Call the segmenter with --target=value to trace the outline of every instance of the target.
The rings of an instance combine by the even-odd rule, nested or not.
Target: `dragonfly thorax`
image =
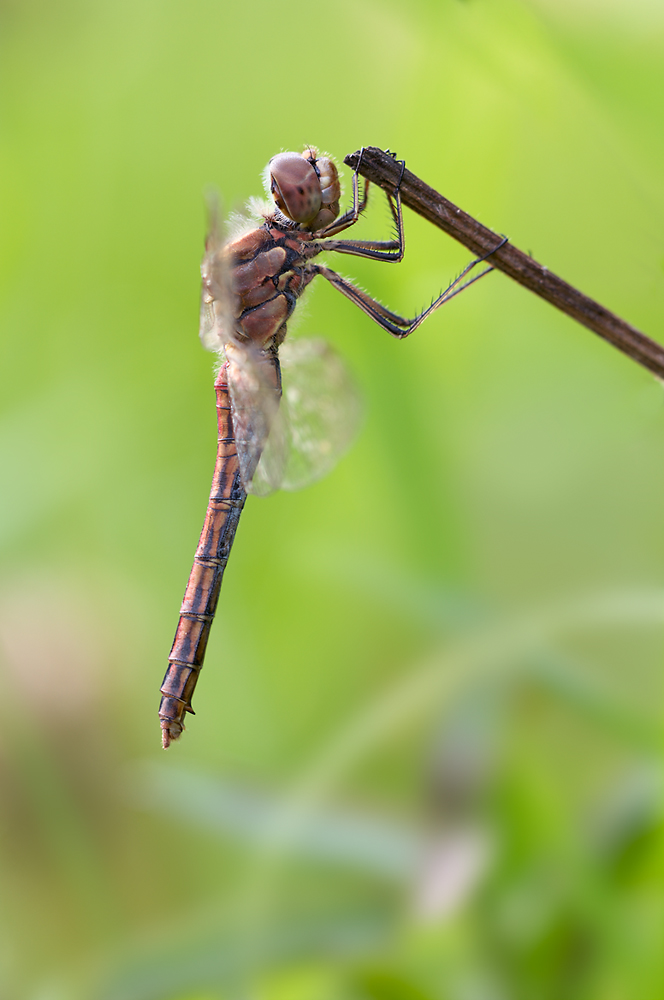
[[[339,213],[340,188],[337,169],[333,161],[326,157],[318,157],[315,147],[308,147],[303,153],[289,152],[280,153],[269,161],[267,172],[270,193],[282,214],[304,229],[315,232],[331,224]]]

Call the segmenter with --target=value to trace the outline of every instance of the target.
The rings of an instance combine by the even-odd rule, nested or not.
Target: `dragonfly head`
[[[339,212],[340,187],[336,165],[327,157],[319,157],[315,147],[308,147],[303,153],[289,152],[280,153],[270,160],[266,174],[269,191],[279,209],[285,216],[305,229],[314,232],[324,228],[334,221]]]

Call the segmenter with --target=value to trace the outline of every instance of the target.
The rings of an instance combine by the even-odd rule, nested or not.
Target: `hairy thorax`
[[[286,323],[294,309],[298,298],[316,274],[308,266],[308,260],[322,249],[311,243],[312,233],[295,228],[287,229],[280,227],[274,219],[268,219],[264,225],[231,241],[223,251],[227,255],[233,304],[233,317],[235,333],[241,340],[249,341],[261,349],[280,345],[286,335]]]

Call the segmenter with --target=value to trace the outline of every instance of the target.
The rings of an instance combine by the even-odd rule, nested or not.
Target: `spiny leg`
[[[362,203],[358,208],[358,174],[364,148],[362,148],[356,169],[353,174],[353,208],[339,220],[326,229],[314,234],[314,241],[318,251],[334,251],[383,261],[398,262],[402,260],[404,253],[403,225],[400,195],[400,188],[405,168],[405,161],[401,161],[401,173],[393,194],[386,193],[396,230],[396,239],[385,241],[370,241],[336,240],[328,238],[355,224],[366,205],[369,182],[365,182],[365,191]]]
[[[478,264],[485,260],[508,242],[508,238],[504,238],[499,245],[484,255],[470,262],[446,289],[424,310],[413,319],[409,320],[402,317],[383,306],[369,295],[329,268],[319,265],[312,265],[315,272],[326,278],[330,283],[359,307],[375,322],[397,339],[404,339],[417,329],[431,313],[494,269],[490,266],[468,280],[462,283],[464,277]]]

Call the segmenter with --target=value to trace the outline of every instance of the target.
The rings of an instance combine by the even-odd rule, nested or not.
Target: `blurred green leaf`
[[[423,991],[416,986],[400,976],[386,969],[365,969],[356,974],[356,979],[361,995],[369,1000],[435,1000],[431,994]]]

